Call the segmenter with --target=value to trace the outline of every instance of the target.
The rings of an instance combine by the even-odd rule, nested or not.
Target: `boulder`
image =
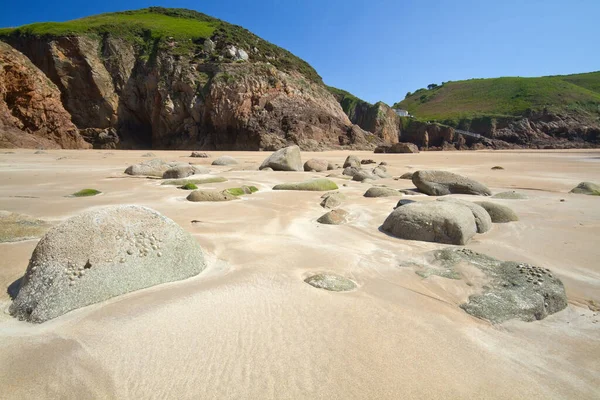
[[[154,158],[157,156],[154,153],[150,152],[146,153],[145,153],[140,157],[149,158]]]
[[[250,194],[254,193],[258,191],[258,187],[252,186],[243,185],[240,187],[226,189],[226,192],[235,196],[241,196],[245,194]]]
[[[387,218],[382,225],[382,230],[392,235],[404,239],[460,245],[466,244],[477,232],[477,228],[473,214],[470,209],[462,205],[451,202],[418,202],[396,208]]]
[[[491,202],[476,202],[475,204],[479,205],[487,211],[490,216],[493,223],[506,223],[520,220],[514,212],[513,210],[506,206],[499,204]]]
[[[323,199],[320,204],[323,208],[333,209],[341,205],[345,197],[344,195],[338,192],[333,192],[335,193],[328,193],[324,194],[321,198]]]
[[[398,201],[398,202],[394,208],[395,209],[402,206],[413,203],[416,203],[416,201],[407,199],[402,199]]]
[[[297,146],[290,146],[276,151],[266,159],[264,160],[259,169],[262,170],[269,167],[276,171],[302,171],[303,169],[301,158],[300,148]]]
[[[209,157],[207,153],[203,152],[199,152],[195,151],[191,153],[190,157],[195,158],[207,158]]]
[[[212,165],[219,166],[235,165],[239,162],[234,158],[230,156],[222,156],[215,159],[212,163]]]
[[[411,172],[408,172],[404,173],[404,174],[400,176],[400,179],[412,180],[413,174],[415,173]]]
[[[412,181],[419,190],[426,194],[434,196],[439,196],[451,194],[463,194],[491,196],[491,191],[484,185],[471,179],[450,172],[434,170],[422,170],[414,173],[412,177]]]
[[[365,197],[373,198],[378,197],[402,196],[402,193],[395,189],[384,187],[375,186],[370,188],[364,193],[364,197]]]
[[[328,170],[329,163],[325,160],[319,159],[309,159],[304,165],[304,171],[308,171],[323,172]]]
[[[316,288],[331,291],[340,292],[345,291],[349,291],[354,289],[358,286],[351,280],[337,275],[329,274],[317,274],[319,275],[314,275],[305,279],[306,283]]]
[[[438,201],[451,202],[459,204],[464,206],[470,209],[474,216],[477,228],[477,233],[484,233],[488,231],[492,228],[492,220],[488,212],[482,207],[472,202],[467,201],[459,199],[448,197],[442,197],[438,199]]]
[[[411,143],[396,143],[392,145],[387,145],[379,146],[375,149],[374,153],[419,153],[419,149],[415,144]]]
[[[338,186],[332,181],[328,179],[320,178],[318,179],[313,179],[302,182],[280,184],[273,187],[273,190],[287,190],[310,191],[322,191],[337,190]]]
[[[338,168],[340,166],[337,166],[330,162],[329,163],[328,161],[327,170],[334,170]]]
[[[170,219],[149,208],[132,205],[119,205],[88,211],[69,219],[49,230],[36,246],[22,281],[19,292],[9,310],[12,315],[20,319],[38,323],[57,317],[72,310],[109,299],[122,294],[168,282],[182,280],[198,274],[206,267],[202,250],[195,239]]]
[[[364,159],[362,160],[361,161],[361,165],[373,164],[377,163],[374,160],[370,159]]]
[[[163,174],[162,179],[179,179],[188,177],[197,174],[205,174],[209,172],[208,168],[198,166],[186,165],[177,165],[166,170]]]
[[[22,241],[37,238],[43,235],[51,226],[48,222],[23,214],[14,213],[7,211],[0,211],[0,243]]]
[[[239,198],[225,190],[223,191],[199,190],[195,190],[188,195],[186,199],[192,202],[211,202],[230,201]]]
[[[574,188],[570,191],[570,193],[600,196],[600,185],[590,182],[581,182]]]
[[[165,171],[167,171],[171,166],[167,163],[159,159],[153,159],[141,163],[129,166],[124,172],[125,174],[137,176],[139,175],[146,176],[162,177]]]
[[[322,224],[334,225],[338,225],[343,224],[347,222],[348,214],[345,210],[339,209],[335,209],[321,216],[317,221]]]
[[[343,168],[351,167],[359,169],[361,168],[361,162],[359,158],[357,156],[349,155],[346,159],[343,165]]]
[[[387,173],[387,168],[386,170],[385,166],[378,166],[372,170],[372,174],[380,178],[391,178],[391,175]]]
[[[370,180],[372,181],[378,179],[378,177],[370,172],[369,171],[360,169],[361,170],[353,170],[352,180],[354,181],[363,182],[366,180]]]
[[[498,193],[492,196],[492,198],[503,199],[529,199],[527,198],[529,197],[524,194],[514,191],[506,191],[508,192],[504,192]]]
[[[525,263],[513,262],[504,262],[488,256],[465,249],[452,249],[434,251],[434,262],[445,270],[463,271],[458,266],[468,265],[472,268],[478,268],[483,274],[486,279],[475,283],[477,294],[471,295],[466,303],[459,305],[464,311],[478,318],[484,319],[496,324],[512,319],[518,319],[528,322],[539,320],[567,308],[567,297],[562,282],[548,269]]]

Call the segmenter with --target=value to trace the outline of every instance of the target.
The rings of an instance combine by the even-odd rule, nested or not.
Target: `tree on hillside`
[[[405,98],[409,98],[407,97],[411,96],[412,93],[410,91],[406,93]]]
[[[433,83],[431,84],[430,84],[426,87],[430,90],[435,88],[439,86],[438,85]]]

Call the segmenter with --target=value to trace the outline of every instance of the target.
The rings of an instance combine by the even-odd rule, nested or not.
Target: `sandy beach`
[[[203,185],[202,189],[226,189],[244,184],[257,186],[259,192],[234,201],[218,203],[193,203],[185,200],[186,192],[173,186],[161,186],[158,180],[123,175],[126,166],[146,160],[143,151],[75,150],[48,150],[42,155],[32,150],[20,149],[0,152],[0,208],[57,223],[86,210],[113,204],[136,204],[150,207],[172,219],[195,237],[207,256],[208,268],[194,278],[141,290],[71,312],[40,325],[16,320],[6,312],[11,301],[6,289],[0,292],[0,383],[3,399],[166,399],[524,399],[596,399],[600,389],[600,312],[592,304],[600,304],[600,197],[567,193],[581,181],[600,182],[600,151],[513,151],[423,152],[416,154],[379,154],[343,151],[302,154],[303,162],[316,156],[341,165],[348,154],[388,162],[388,171],[393,177],[423,169],[439,169],[467,176],[487,185],[495,193],[513,189],[529,196],[525,200],[493,200],[512,207],[521,221],[494,225],[492,230],[476,237],[465,247],[502,260],[526,262],[551,269],[564,283],[569,301],[567,309],[536,322],[511,321],[497,325],[472,317],[459,307],[474,290],[467,281],[417,275],[410,263],[428,263],[426,253],[449,245],[397,239],[378,230],[400,198],[364,198],[370,184],[333,178],[347,198],[342,207],[351,214],[350,223],[338,226],[321,225],[315,221],[326,212],[319,204],[322,192],[272,191],[277,183],[300,181],[330,173],[256,171],[269,152],[209,152],[209,159],[189,158],[190,151],[153,151],[157,158],[209,166],[211,175],[225,177],[229,181]],[[22,276],[38,239],[0,244],[0,283],[4,289]],[[308,275],[327,271],[353,279],[359,286],[353,292],[337,293],[315,289],[303,281]],[[413,189],[412,181],[387,179],[375,182],[399,189]],[[231,155],[241,162],[236,166],[210,166],[219,155]],[[100,196],[80,198],[65,197],[86,187],[101,190]],[[418,195],[418,201],[436,200]],[[505,170],[490,170],[497,165]]]

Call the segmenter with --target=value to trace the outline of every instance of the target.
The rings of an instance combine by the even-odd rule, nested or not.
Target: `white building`
[[[409,117],[410,115],[408,111],[401,109],[394,109],[394,110],[397,114],[398,115],[404,117]]]

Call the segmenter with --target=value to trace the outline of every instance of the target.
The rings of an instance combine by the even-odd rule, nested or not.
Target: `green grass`
[[[432,90],[420,89],[392,107],[405,109],[420,119],[440,121],[454,126],[460,119],[490,118],[523,116],[530,112],[540,111],[545,109],[552,112],[575,112],[600,114],[600,71],[591,73],[562,76],[553,76],[534,78],[509,77],[448,82]]]
[[[86,197],[93,196],[103,193],[95,189],[84,189],[72,194],[71,197]]]
[[[203,184],[216,183],[226,182],[228,179],[221,177],[211,177],[213,178],[197,179],[180,179],[166,180],[161,183],[161,185],[172,185],[181,186],[189,184],[199,185]]]
[[[194,190],[198,189],[198,186],[196,184],[192,183],[187,183],[179,188],[186,190]]]
[[[157,51],[167,51],[177,56],[189,56],[199,53],[205,39],[210,38],[218,45],[215,53],[219,52],[228,45],[233,45],[248,52],[251,62],[269,62],[277,68],[286,72],[295,71],[299,72],[314,82],[322,83],[322,79],[309,64],[288,51],[262,39],[243,28],[192,10],[172,8],[152,7],[138,10],[102,14],[64,22],[44,22],[31,24],[15,28],[0,28],[0,39],[9,40],[23,36],[52,37],[87,35],[104,36],[109,35],[135,42],[142,51],[139,57],[143,59],[151,59]],[[178,42],[171,48],[171,38]],[[213,54],[211,59],[216,60],[217,55]]]

